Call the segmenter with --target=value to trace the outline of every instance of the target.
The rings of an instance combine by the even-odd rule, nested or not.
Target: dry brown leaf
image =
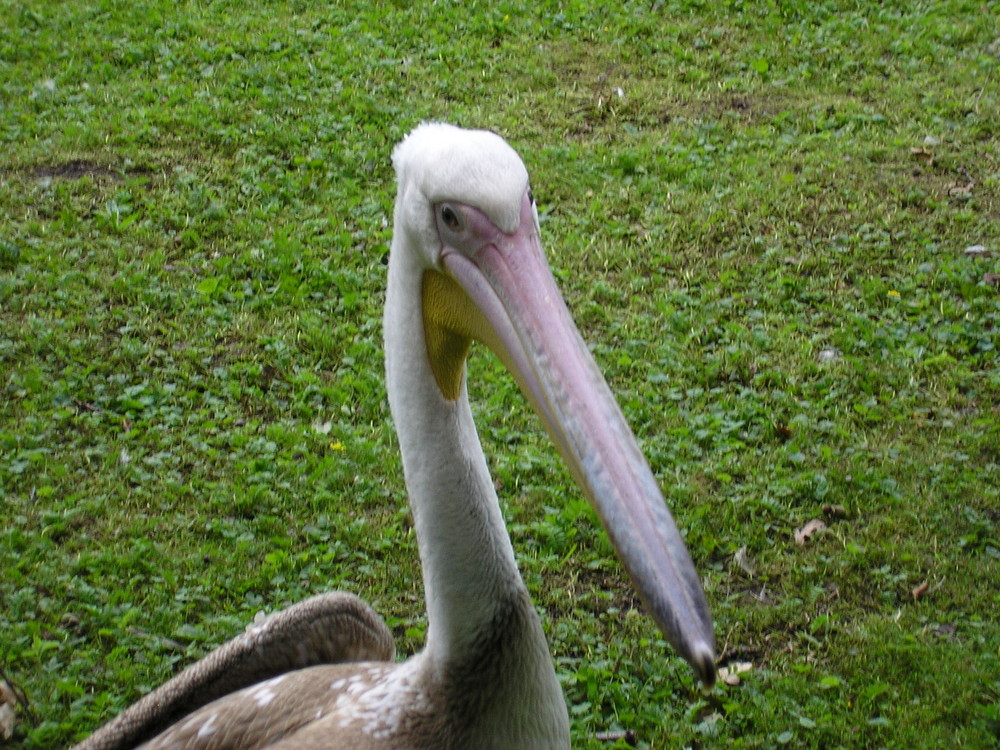
[[[830,516],[839,517],[846,516],[846,509],[844,505],[838,504],[823,504],[822,509],[823,513]]]
[[[817,519],[813,519],[794,532],[795,543],[799,546],[803,546],[816,533],[825,529],[827,525],[821,520]]]
[[[925,595],[928,591],[930,587],[929,582],[925,580],[919,585],[912,589],[911,594],[914,600],[918,599]]]
[[[984,273],[982,278],[985,283],[990,284],[999,289],[1000,289],[1000,274],[992,273]]]

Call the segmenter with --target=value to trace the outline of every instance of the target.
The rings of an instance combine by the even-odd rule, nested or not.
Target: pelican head
[[[608,387],[573,322],[550,271],[541,246],[538,217],[526,169],[518,154],[497,134],[426,123],[412,132],[395,150],[393,157],[398,179],[393,256],[390,262],[390,294],[393,286],[393,265],[404,267],[407,278],[420,278],[420,310],[424,351],[439,397],[448,403],[465,398],[465,361],[471,341],[478,340],[495,352],[517,380],[606,529],[621,560],[659,628],[707,686],[714,682],[714,640],[711,621],[699,578],[652,473]],[[399,349],[387,320],[386,349],[392,383],[392,352]],[[406,408],[389,394],[397,424]]]

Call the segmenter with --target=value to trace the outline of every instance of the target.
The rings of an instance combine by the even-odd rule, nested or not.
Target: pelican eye
[[[441,219],[448,228],[454,231],[458,231],[461,227],[461,222],[456,212],[452,207],[446,205],[441,208]]]

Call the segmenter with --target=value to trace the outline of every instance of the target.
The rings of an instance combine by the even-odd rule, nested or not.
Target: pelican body
[[[351,595],[333,594],[297,606],[249,630],[143,699],[78,747],[83,750],[132,747],[320,750],[518,748],[566,750],[571,745],[567,710],[538,617],[519,572],[473,420],[467,395],[465,362],[471,342],[480,341],[496,353],[517,380],[600,519],[655,622],[707,686],[714,681],[714,641],[710,617],[697,574],[646,461],[569,314],[544,257],[527,171],[517,153],[498,135],[440,124],[423,124],[393,151],[397,188],[384,322],[387,390],[400,445],[421,560],[429,627],[424,650],[402,663],[393,662],[388,630],[369,608]],[[321,645],[301,635],[306,629]]]

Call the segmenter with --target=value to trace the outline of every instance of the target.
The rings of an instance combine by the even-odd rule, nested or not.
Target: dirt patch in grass
[[[73,180],[89,177],[100,179],[104,178],[119,181],[123,179],[122,172],[93,162],[82,160],[72,160],[63,164],[49,165],[39,165],[29,171],[35,178],[51,178]]]
[[[563,116],[569,118],[571,137],[585,138],[603,130],[615,131],[623,122],[639,129],[658,129],[674,121],[735,120],[745,126],[768,121],[795,103],[772,92],[766,96],[754,96],[744,92],[718,91],[703,92],[697,84],[679,85],[665,88],[655,72],[638,62],[618,59],[613,48],[603,45],[567,45],[555,43],[549,46],[553,70],[560,81],[565,82]]]
[[[73,181],[89,177],[96,181],[122,182],[127,178],[152,176],[155,172],[147,167],[131,167],[126,169],[103,165],[91,160],[79,159],[74,159],[65,162],[54,164],[44,164],[21,167],[10,167],[0,166],[0,174],[18,174],[28,176],[36,180],[49,179],[55,179]]]

